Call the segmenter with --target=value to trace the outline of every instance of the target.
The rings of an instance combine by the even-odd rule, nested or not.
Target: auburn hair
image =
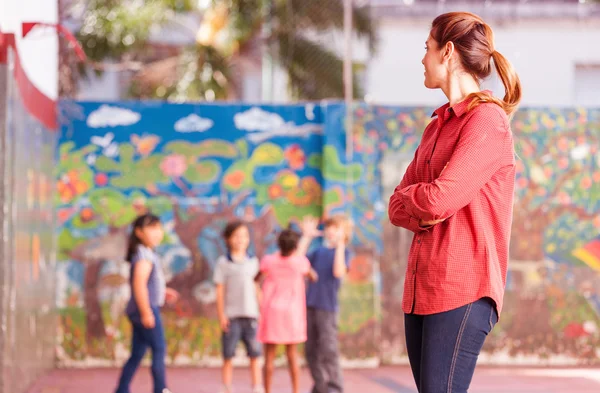
[[[469,105],[469,110],[482,103],[492,102],[500,106],[510,116],[516,110],[521,98],[521,85],[519,77],[510,62],[494,48],[494,35],[491,27],[475,14],[464,12],[451,12],[440,15],[433,20],[430,36],[436,41],[440,48],[444,47],[448,42],[452,42],[460,60],[463,69],[479,81],[489,76],[492,70],[492,60],[505,89],[505,94],[502,100],[483,92],[472,93],[470,96],[472,99]]]
[[[353,223],[351,219],[347,216],[343,214],[336,214],[326,218],[323,223],[324,228],[335,226],[336,227],[343,229],[345,237],[346,244],[349,244],[352,238],[353,227]]]

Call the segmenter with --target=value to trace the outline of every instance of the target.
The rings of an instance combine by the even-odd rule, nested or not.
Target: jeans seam
[[[492,320],[494,312],[494,307],[492,304],[490,313],[489,322],[490,332],[491,332],[493,328],[493,324]]]
[[[461,341],[464,330],[466,326],[466,322],[468,319],[472,307],[472,303],[468,305],[468,306],[465,312],[458,334],[452,359],[450,371],[448,380],[448,384],[447,393],[452,393],[452,389],[453,377]]]

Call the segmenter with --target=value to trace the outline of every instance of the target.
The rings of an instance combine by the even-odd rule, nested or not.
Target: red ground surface
[[[600,393],[600,369],[537,369],[515,368],[495,368],[479,367],[476,373],[469,393]],[[112,393],[119,370],[113,369],[88,369],[84,370],[70,369],[68,370],[56,370],[40,379],[29,391],[29,393]],[[345,393],[417,393],[408,367],[383,367],[376,369],[367,369],[345,370]],[[220,369],[204,368],[173,368],[168,370],[169,384],[174,393],[218,393],[220,386]],[[139,371],[132,387],[132,393],[151,393],[151,382],[149,370],[145,368]],[[234,377],[236,393],[250,393],[248,369],[237,369]],[[290,393],[287,370],[282,368],[276,371],[274,386],[274,393]],[[310,387],[310,375],[303,369],[301,385],[301,393],[309,392]]]

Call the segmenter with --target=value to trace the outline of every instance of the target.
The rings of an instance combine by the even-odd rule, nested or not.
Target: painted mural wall
[[[170,285],[182,293],[179,302],[164,309],[169,363],[207,365],[218,362],[220,334],[216,320],[215,293],[211,278],[215,259],[225,250],[219,234],[225,222],[239,216],[250,222],[254,252],[260,256],[273,250],[276,230],[309,214],[319,216],[339,211],[350,215],[355,223],[351,270],[341,292],[340,338],[345,361],[366,364],[406,362],[400,304],[407,250],[412,239],[410,233],[387,224],[387,199],[413,155],[425,125],[430,121],[430,109],[359,106],[354,109],[353,155],[346,161],[345,108],[340,104],[269,106],[165,104],[156,102],[93,103],[62,102],[63,129],[58,150],[56,207],[59,221],[57,304],[60,310],[58,357],[62,365],[114,365],[126,359],[130,332],[123,312],[129,293],[127,282],[128,266],[123,260],[128,223],[138,214],[150,210],[162,216],[168,235],[160,249]],[[505,311],[486,348],[483,361],[516,363],[542,360],[565,363],[598,362],[600,255],[598,244],[600,196],[600,110],[522,110],[513,120],[519,168],[511,267]]]

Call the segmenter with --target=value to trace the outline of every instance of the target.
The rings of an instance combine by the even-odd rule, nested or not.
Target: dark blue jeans
[[[483,298],[475,302],[451,311],[425,316],[410,314],[405,314],[405,330],[408,354],[412,371],[419,393],[467,393],[473,375],[478,357],[486,338],[498,320],[494,302],[488,298]]]
[[[165,370],[165,362],[166,346],[163,328],[159,308],[153,308],[153,312],[155,317],[155,327],[151,329],[147,329],[142,324],[139,312],[128,316],[133,327],[131,356],[123,368],[116,393],[130,393],[129,387],[132,379],[140,364],[148,348],[152,350],[152,364],[151,369],[154,385],[154,393],[162,393],[166,387]]]

